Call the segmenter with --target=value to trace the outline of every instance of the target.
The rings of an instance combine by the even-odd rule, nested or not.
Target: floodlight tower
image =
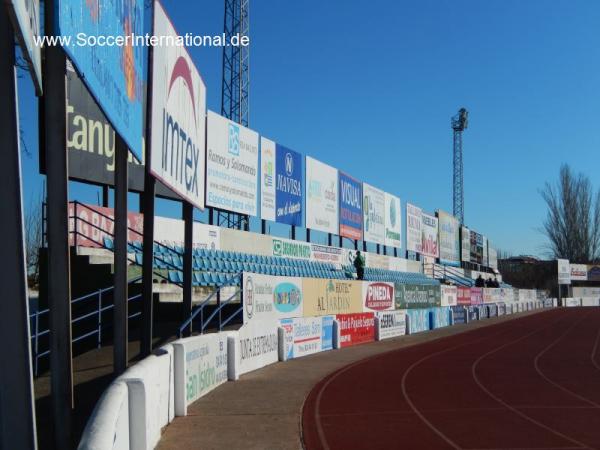
[[[221,113],[224,117],[248,127],[249,119],[249,46],[236,46],[228,45],[233,37],[249,36],[249,0],[225,0],[224,31],[227,44],[223,48],[222,107]]]
[[[451,124],[453,131],[453,215],[463,224],[464,222],[464,199],[463,176],[463,161],[462,138],[462,134],[468,125],[468,111],[463,107],[458,112],[458,114],[451,118]]]

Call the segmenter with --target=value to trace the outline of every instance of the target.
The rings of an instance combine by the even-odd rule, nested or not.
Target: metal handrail
[[[242,305],[232,314],[224,321],[220,324],[219,331],[223,331],[222,330],[227,324],[228,323],[243,310],[243,305]]]
[[[241,293],[241,289],[238,289],[235,293],[228,298],[225,302],[222,302],[201,326],[201,333],[203,332],[205,328],[209,325],[211,321],[216,315],[217,314],[221,312],[221,310]]]

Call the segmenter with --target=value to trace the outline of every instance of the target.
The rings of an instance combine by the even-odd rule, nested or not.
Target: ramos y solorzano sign
[[[377,311],[394,310],[394,287],[393,283],[377,282],[363,282],[362,288],[364,303],[364,311]]]
[[[344,347],[374,341],[375,337],[375,326],[374,313],[359,313],[357,314],[339,314],[335,317],[339,325],[339,336],[338,347]]]

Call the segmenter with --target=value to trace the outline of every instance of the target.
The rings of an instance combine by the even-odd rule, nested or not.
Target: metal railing
[[[472,281],[457,269],[443,265],[435,264],[436,263],[424,264],[424,273],[434,279],[441,279],[450,281],[458,285],[465,286],[469,287],[472,286]]]

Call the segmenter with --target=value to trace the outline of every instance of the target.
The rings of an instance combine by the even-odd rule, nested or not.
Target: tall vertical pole
[[[128,286],[127,273],[128,267],[127,260],[128,244],[127,206],[128,188],[128,149],[123,139],[116,132],[115,139],[116,162],[115,167],[115,217],[114,272],[114,316],[113,325],[114,331],[113,354],[114,375],[120,375],[126,370],[128,362]]]
[[[102,188],[102,206],[105,207],[109,207],[109,186],[107,185],[103,185]]]
[[[4,150],[3,163],[0,168],[0,190],[2,197],[0,204],[0,234],[4,241],[0,252],[4,265],[1,277],[3,299],[0,303],[0,341],[6,343],[3,350],[6,363],[0,371],[0,449],[37,449],[33,385],[32,379],[28,300],[24,241],[20,151],[19,144],[18,106],[14,53],[14,36],[6,8],[1,5],[0,10],[0,99],[0,121],[3,125],[3,131],[0,137],[0,145]]]
[[[149,355],[152,350],[153,328],[153,271],[154,249],[154,227],[155,205],[155,179],[151,174],[147,164],[145,170],[143,205],[144,214],[143,241],[142,282],[142,305],[141,328],[141,337],[140,348],[142,357]]]
[[[57,46],[49,46],[45,49],[45,56],[43,64],[43,112],[46,167],[47,202],[48,293],[50,328],[50,359],[51,381],[52,416],[54,423],[54,443],[56,448],[69,448],[71,444],[71,413],[73,406],[71,303],[70,270],[70,260],[68,234],[68,155],[66,143],[66,60],[63,50]],[[50,34],[57,20],[55,0],[47,0],[44,7],[45,29]]]
[[[193,260],[193,205],[187,201],[183,201],[184,237],[183,273],[183,293],[182,316],[183,321],[187,320],[191,316],[192,308]],[[192,328],[191,323],[189,328],[187,328],[189,334],[191,334]]]

